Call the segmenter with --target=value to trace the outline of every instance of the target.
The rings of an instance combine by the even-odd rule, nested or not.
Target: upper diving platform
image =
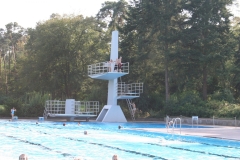
[[[95,79],[108,80],[112,80],[118,78],[127,74],[129,74],[129,62],[125,63],[121,63],[121,66],[117,65],[116,66],[114,62],[100,62],[100,63],[89,65],[88,66],[88,76]]]

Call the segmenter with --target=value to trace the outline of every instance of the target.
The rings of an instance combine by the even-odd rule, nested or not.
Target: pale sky
[[[51,14],[53,13],[57,13],[61,15],[66,14],[74,14],[76,15],[81,14],[85,16],[95,16],[100,9],[101,8],[101,4],[105,2],[106,1],[117,1],[115,0],[1,0],[0,5],[1,5],[0,10],[0,28],[5,28],[5,25],[11,22],[16,22],[23,27],[26,28],[30,27],[33,28],[35,27],[37,22],[47,20],[49,19]]]
[[[53,13],[57,13],[61,15],[66,14],[74,14],[76,15],[81,14],[85,16],[95,16],[100,9],[101,8],[101,4],[106,1],[118,1],[116,0],[1,0],[0,5],[1,3],[0,14],[0,28],[5,28],[5,25],[11,22],[16,22],[23,27],[26,28],[30,27],[33,28],[37,25],[35,24],[40,21],[44,21],[49,19],[51,14]],[[240,17],[240,8],[232,7],[231,10],[235,15]],[[240,5],[240,0],[236,0],[237,1]]]

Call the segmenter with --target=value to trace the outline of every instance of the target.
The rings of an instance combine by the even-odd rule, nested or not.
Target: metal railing
[[[122,82],[118,83],[118,96],[126,95],[127,96],[140,96],[141,93],[143,93],[143,83],[137,83],[125,84],[125,82]]]
[[[111,62],[99,62],[101,63],[91,64],[93,65],[88,65],[88,75],[102,74],[110,72],[118,72],[127,73],[128,75],[129,71],[129,62],[123,63],[121,63],[121,70],[117,64],[116,66],[114,62],[109,63]]]
[[[169,118],[167,115],[166,120],[167,133],[168,131],[169,133],[169,128],[172,128],[172,132],[174,132],[174,129],[177,128],[177,123],[179,120],[179,125],[180,133],[181,135],[181,118],[174,118],[170,121],[169,122]]]
[[[97,115],[99,111],[99,102],[97,101],[75,101],[75,105],[74,114],[88,114]],[[49,100],[45,102],[45,109],[43,115],[46,119],[48,115],[49,114],[65,114],[65,101],[53,100]]]

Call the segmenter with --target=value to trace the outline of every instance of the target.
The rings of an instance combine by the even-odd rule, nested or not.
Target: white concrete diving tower
[[[107,105],[104,106],[97,118],[96,121],[105,122],[127,122],[127,121],[120,106],[118,105],[117,104],[117,98],[118,80],[117,78],[122,76],[128,74],[129,68],[129,63],[122,63],[121,70],[120,69],[114,62],[102,62],[97,64],[88,66],[88,73],[91,78],[101,79],[104,80],[108,80],[108,92]],[[111,48],[110,60],[116,61],[119,57],[118,56],[118,31],[113,31],[112,33]]]
[[[118,31],[113,31],[112,34],[110,60],[106,62],[101,62],[96,64],[90,65],[88,65],[88,76],[95,79],[106,80],[108,80],[108,90],[107,105],[104,106],[97,118],[96,121],[103,122],[127,122],[127,121],[120,106],[116,104],[118,99],[127,100],[128,107],[130,111],[130,113],[134,121],[134,117],[131,104],[131,99],[138,98],[143,91],[143,83],[132,83],[128,84],[124,82],[119,82],[118,84],[118,78],[123,76],[129,74],[129,62],[123,63],[121,60],[121,64],[119,59],[121,59],[118,55]]]

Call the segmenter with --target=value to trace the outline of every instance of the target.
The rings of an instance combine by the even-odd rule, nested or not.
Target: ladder
[[[135,118],[132,107],[132,101],[130,99],[126,99],[127,103],[130,113],[132,120],[135,121]]]
[[[177,127],[177,123],[179,120],[179,125],[180,133],[181,135],[181,118],[174,118],[170,121],[169,122],[169,118],[167,115],[166,121],[168,121],[167,124],[166,128],[167,126],[167,132],[169,132],[168,129],[172,127],[172,134],[174,132],[175,124]]]
[[[135,121],[135,117],[133,111],[132,105],[132,101],[130,99],[126,99],[128,108],[129,108],[130,114],[133,121]],[[120,76],[119,78],[121,83],[122,83],[122,80]],[[125,88],[125,87],[124,86],[124,88]]]
[[[43,115],[44,119],[47,119],[48,116],[47,109],[48,111],[46,103],[48,102],[45,102],[44,112]]]

